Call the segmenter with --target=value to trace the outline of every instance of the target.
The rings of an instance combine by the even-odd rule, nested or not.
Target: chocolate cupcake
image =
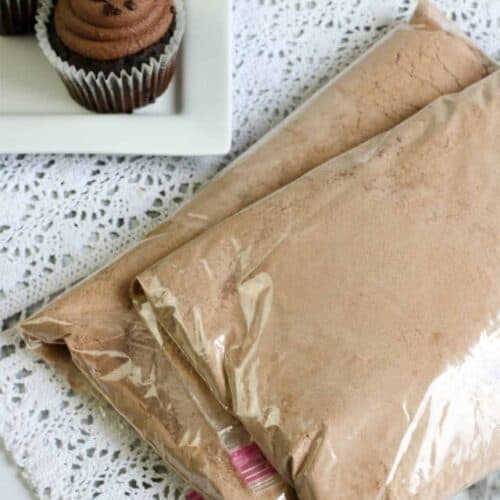
[[[30,33],[34,32],[35,19],[37,4],[37,0],[0,0],[0,35],[12,35]]]
[[[37,18],[36,31],[40,46],[48,60],[56,69],[73,99],[88,109],[102,113],[130,112],[155,101],[168,87],[174,71],[176,57],[184,31],[185,23],[183,0],[41,0]]]

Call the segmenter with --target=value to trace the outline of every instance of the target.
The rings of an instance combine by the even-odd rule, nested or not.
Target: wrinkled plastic
[[[177,244],[169,246],[171,251],[179,246],[179,234],[185,233],[184,244],[207,228],[282,187],[317,165],[352,148],[399,123],[419,110],[438,96],[458,91],[488,74],[495,66],[435,9],[422,1],[413,16],[414,25],[400,26],[308,102],[304,108],[287,120],[241,157],[233,166],[223,171],[171,219],[158,231],[166,231]],[[225,374],[220,369],[212,389],[221,400],[225,400]],[[220,351],[212,351],[203,356],[214,355],[212,368],[218,364]],[[138,289],[135,299],[140,305],[142,292]],[[180,345],[183,351],[190,350],[190,345]],[[204,367],[202,363],[197,369],[204,376]],[[211,381],[213,373],[205,379]]]
[[[28,337],[46,343],[65,343],[79,368],[120,413],[189,481],[207,496],[229,498],[289,498],[294,495],[282,484],[275,483],[260,491],[261,483],[254,485],[246,467],[252,460],[258,462],[266,479],[274,477],[262,463],[247,435],[238,423],[218,406],[208,390],[154,322],[147,310],[141,310],[157,340],[147,335],[141,320],[132,310],[128,294],[129,284],[136,275],[208,227],[285,184],[329,158],[398,123],[441,93],[452,92],[483,77],[492,67],[490,61],[431,8],[422,5],[417,13],[418,25],[401,26],[297,111],[283,124],[252,148],[206,187],[174,217],[160,226],[152,235],[116,261],[60,298],[22,325]],[[436,58],[437,49],[445,65]]]
[[[75,364],[95,387],[133,426],[145,440],[149,442],[166,461],[209,498],[251,498],[260,492],[259,498],[283,500],[296,498],[291,490],[283,484],[279,477],[262,455],[253,454],[250,474],[239,463],[235,464],[232,454],[239,450],[241,455],[251,444],[250,436],[240,424],[218,404],[172,342],[165,341],[162,349],[133,311],[118,314],[114,313],[99,318],[99,325],[92,323],[84,316],[66,320],[69,334],[65,340]],[[39,321],[45,325],[48,319],[42,316]],[[36,319],[29,326],[35,330]]]
[[[457,94],[440,98],[399,126],[326,163],[291,184],[209,230],[143,274],[139,280],[158,319],[217,391],[219,398],[239,418],[277,469],[292,481],[301,499],[446,498],[500,465],[500,70]],[[219,384],[222,372],[228,384]]]

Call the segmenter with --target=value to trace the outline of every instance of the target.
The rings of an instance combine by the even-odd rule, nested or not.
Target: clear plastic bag
[[[500,466],[500,140],[500,70],[457,94],[441,97],[397,127],[326,163],[277,192],[203,233],[140,276],[135,293],[143,292],[166,332],[178,343],[227,408],[237,416],[282,475],[292,481],[300,498],[382,499],[441,499],[454,493]]]
[[[440,95],[456,92],[490,73],[496,66],[434,8],[426,2],[420,2],[410,24],[398,27],[309,101],[305,106],[247,152],[231,167],[223,171],[158,231],[176,240],[162,256],[168,256],[170,252],[179,247],[179,233],[186,233],[181,242],[186,243],[207,228],[282,187],[311,169],[388,129],[407,118]],[[220,359],[219,350],[214,350],[203,354],[215,357],[195,366],[204,377],[205,362],[211,365],[207,380],[211,381],[214,375],[213,370],[219,370],[212,389],[223,402],[226,397],[226,380],[223,371],[218,368]],[[131,291],[139,312],[143,301],[140,286]],[[191,348],[181,337],[178,341],[183,352]],[[198,358],[195,351],[191,358]],[[198,285],[189,283],[196,289]]]

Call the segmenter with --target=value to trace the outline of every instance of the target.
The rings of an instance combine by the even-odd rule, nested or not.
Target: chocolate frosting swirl
[[[173,19],[172,0],[59,0],[55,8],[54,20],[56,33],[64,44],[70,49],[80,55],[96,60],[112,60],[135,54],[159,41],[166,33]]]

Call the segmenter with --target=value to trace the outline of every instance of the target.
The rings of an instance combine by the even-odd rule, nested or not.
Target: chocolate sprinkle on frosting
[[[176,25],[175,18],[175,11],[172,7],[173,19],[167,32],[158,42],[134,54],[107,61],[101,61],[88,58],[73,51],[65,45],[56,32],[53,14],[49,24],[48,32],[50,43],[52,47],[61,59],[78,68],[82,68],[88,71],[101,72],[106,75],[113,73],[117,74],[124,70],[129,73],[133,67],[140,67],[143,63],[147,63],[152,58],[159,58],[168,44],[175,30]]]
[[[89,59],[102,61],[115,60],[138,53],[158,43],[167,32],[173,20],[172,5],[172,0],[142,0],[138,2],[134,0],[58,0],[55,8],[54,23],[57,35],[64,45],[73,52]]]

